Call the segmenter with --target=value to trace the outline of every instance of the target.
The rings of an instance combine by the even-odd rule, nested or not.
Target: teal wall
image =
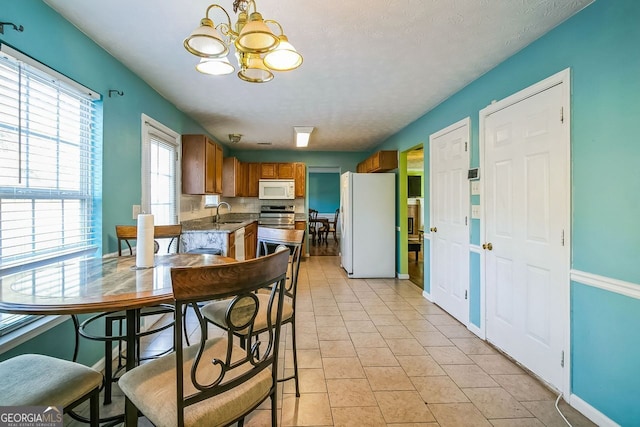
[[[116,251],[115,224],[132,224],[131,213],[133,204],[141,204],[141,114],[144,113],[179,133],[204,133],[203,128],[176,108],[138,77],[40,0],[3,1],[1,20],[23,25],[25,32],[17,32],[5,27],[5,33],[0,36],[0,40],[101,94],[103,121],[102,232],[103,254]],[[73,347],[73,327],[69,321],[4,354],[0,358],[19,353],[36,352],[62,357],[71,356],[68,350]],[[79,361],[91,365],[102,357],[103,345],[82,340]],[[109,98],[107,93],[111,88],[124,92],[124,96]]]
[[[340,175],[337,173],[309,173],[308,178],[308,201],[309,207],[315,209],[320,213],[329,213],[333,214],[340,206]]]
[[[307,169],[310,167],[335,167],[340,168],[341,173],[348,171],[355,171],[358,163],[369,155],[364,152],[327,152],[300,150],[237,150],[228,152],[230,156],[235,156],[240,160],[246,162],[302,162],[306,164]]]
[[[504,98],[567,68],[571,68],[572,77],[571,122],[571,139],[572,269],[640,284],[638,257],[640,245],[640,228],[638,224],[640,177],[637,166],[640,161],[640,26],[640,2],[633,0],[606,1],[599,0],[472,83],[384,142],[378,149],[396,149],[404,151],[420,143],[425,143],[425,177],[428,177],[428,135],[469,116],[471,120],[472,167],[479,165],[479,111],[496,99]],[[623,425],[637,424],[639,417],[636,403],[640,398],[638,383],[640,348],[636,339],[605,331],[623,330],[632,335],[636,335],[629,325],[638,325],[639,302],[635,299],[574,284],[571,289],[572,332],[572,392],[605,415]],[[481,324],[479,268],[472,254],[470,316],[473,324]],[[472,220],[470,243],[480,244],[479,220]],[[603,357],[603,348],[614,357],[610,362]],[[474,195],[471,203],[479,205],[480,199]],[[613,370],[630,374],[615,376]],[[424,182],[427,193],[430,184]]]

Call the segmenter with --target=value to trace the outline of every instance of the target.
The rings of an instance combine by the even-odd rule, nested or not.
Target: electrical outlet
[[[137,218],[140,213],[140,205],[133,205],[132,208],[132,217],[133,219],[137,219]]]
[[[471,208],[471,218],[474,219],[480,219],[481,217],[481,206],[479,205],[472,205]]]
[[[475,181],[471,181],[471,195],[479,195],[480,193],[480,182],[477,180],[473,180]]]

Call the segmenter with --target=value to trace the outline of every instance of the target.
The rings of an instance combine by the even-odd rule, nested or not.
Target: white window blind
[[[0,275],[17,267],[95,251],[100,247],[101,231],[99,208],[101,181],[101,124],[97,121],[96,98],[93,93],[29,58],[2,45],[0,55]],[[0,335],[28,320],[25,316],[0,314]]]

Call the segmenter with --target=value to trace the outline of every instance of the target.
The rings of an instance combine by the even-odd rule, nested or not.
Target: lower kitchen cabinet
[[[256,258],[257,244],[257,221],[245,226],[244,244],[245,250],[245,259],[247,260]]]

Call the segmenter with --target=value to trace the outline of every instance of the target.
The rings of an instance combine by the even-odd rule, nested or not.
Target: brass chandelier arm
[[[271,23],[276,25],[280,31],[279,36],[285,35],[282,27],[281,24],[274,20],[270,19],[268,19],[264,20],[264,23],[267,24]]]
[[[209,17],[209,13],[212,8],[217,8],[223,11],[223,12],[227,18],[227,24],[226,24],[230,31],[231,31],[232,26],[230,17],[226,10],[221,6],[217,4],[211,4],[206,10],[206,19],[212,22]],[[222,23],[215,27],[217,28],[220,27],[226,23]]]

